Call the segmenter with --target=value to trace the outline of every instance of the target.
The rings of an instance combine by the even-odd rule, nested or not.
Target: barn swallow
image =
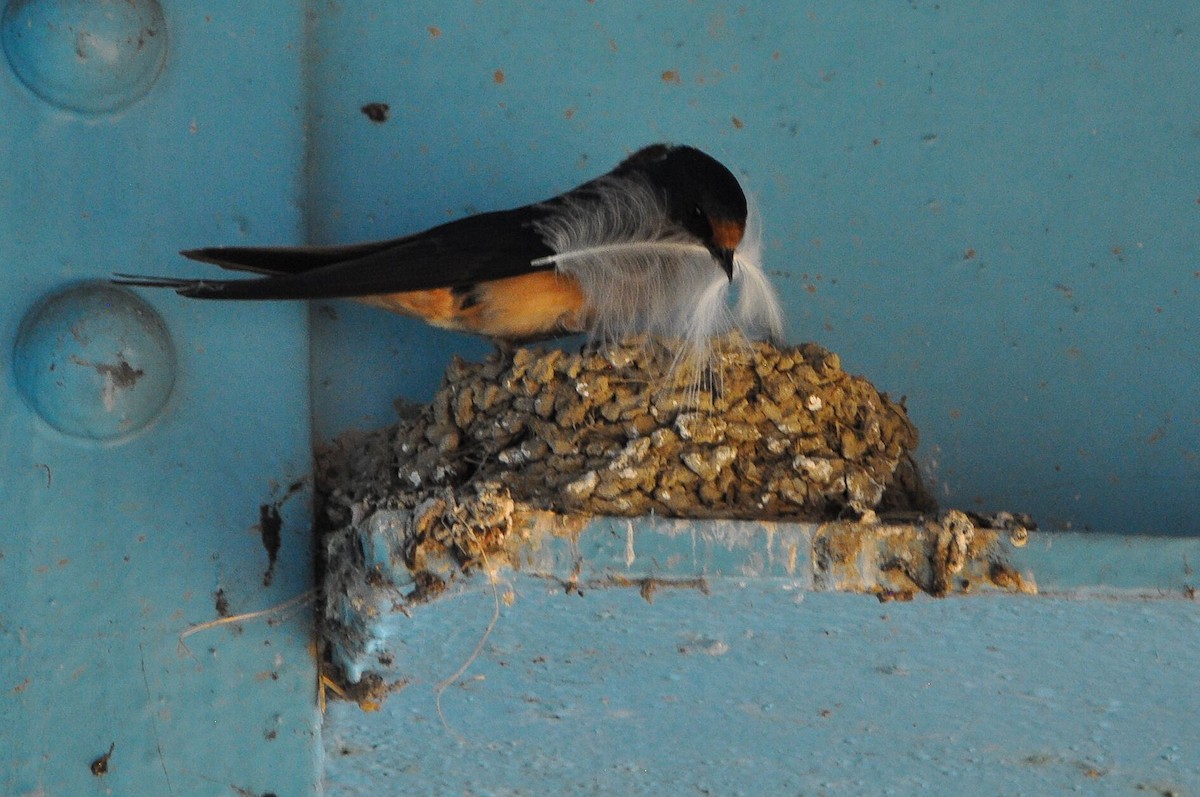
[[[640,332],[701,342],[735,328],[778,336],[782,323],[777,300],[747,240],[748,207],[745,194],[732,172],[710,156],[690,146],[655,144],[635,152],[606,174],[548,200],[508,210],[480,213],[401,238],[340,246],[310,247],[213,247],[181,252],[189,259],[265,276],[240,280],[187,279],[117,274],[114,283],[132,286],[173,289],[182,296],[204,299],[269,300],[349,298],[421,319],[432,325],[488,337],[499,343],[514,344],[578,333],[609,342]],[[737,303],[731,309],[726,294],[736,281]]]

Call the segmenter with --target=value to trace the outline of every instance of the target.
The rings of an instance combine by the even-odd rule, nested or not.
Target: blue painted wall
[[[295,305],[245,309],[183,302],[168,294],[145,294],[146,304],[95,282],[117,271],[154,273],[174,267],[179,248],[237,236],[302,237],[303,141],[303,16],[266,3],[186,3],[118,2],[8,2],[0,19],[0,425],[0,794],[9,795],[315,793],[319,760],[311,624],[304,612],[210,629],[179,641],[191,624],[271,607],[312,587],[309,488],[287,489],[310,473],[306,312]],[[281,524],[278,557],[268,586],[269,558],[258,526],[261,504],[278,505]],[[166,384],[166,405],[143,404],[143,390]],[[65,292],[55,313],[42,313],[39,301]],[[93,775],[90,765],[111,747],[106,774]],[[144,86],[123,78],[147,68]]]
[[[315,241],[333,242],[392,235],[470,213],[543,198],[607,169],[634,147],[659,139],[693,142],[728,162],[756,194],[766,219],[767,257],[789,312],[791,340],[818,340],[893,395],[904,395],[923,436],[921,460],[944,504],[1032,511],[1046,527],[1200,534],[1200,329],[1199,184],[1200,6],[1187,0],[1127,4],[1059,3],[526,3],[498,6],[460,1],[318,5],[314,34],[310,229]],[[394,397],[428,398],[450,351],[482,354],[487,346],[345,304],[316,309],[315,399],[319,433],[389,422]],[[358,108],[369,101],[389,103],[389,120],[373,124]]]
[[[45,297],[112,272],[196,273],[173,253],[193,245],[340,241],[396,235],[464,214],[543,198],[606,170],[631,150],[656,139],[692,142],[728,162],[757,196],[767,223],[767,256],[790,315],[790,338],[819,341],[908,405],[924,436],[922,459],[945,504],[1032,510],[1046,526],[1199,534],[1200,372],[1198,368],[1200,84],[1200,7],[1190,0],[1095,3],[482,3],[465,0],[342,3],[176,2],[75,0],[10,0],[4,5],[0,95],[0,729],[0,783],[6,793],[81,793],[92,788],[163,793],[311,792],[317,788],[313,676],[305,619],[209,630],[181,652],[177,635],[192,623],[215,619],[218,589],[233,612],[258,610],[300,594],[310,583],[306,489],[284,501],[287,486],[309,474],[310,399],[317,436],[390,422],[394,397],[427,398],[451,352],[483,355],[488,346],[347,303],[224,308],[151,293],[121,319],[155,318],[171,345],[165,401],[111,436],[102,365],[120,366],[116,352],[82,353],[69,329],[22,337]],[[36,377],[58,361],[98,374],[88,406],[104,410],[68,435],[37,411]],[[280,502],[284,533],[274,579],[267,587],[258,506]],[[109,773],[97,784],[87,765],[116,742]],[[389,119],[374,123],[359,109],[372,101],[390,105]],[[123,32],[119,21],[132,12],[151,14]],[[70,307],[87,313],[86,288]]]

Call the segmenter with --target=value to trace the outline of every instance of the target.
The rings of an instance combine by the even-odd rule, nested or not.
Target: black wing
[[[458,286],[554,268],[552,264],[533,266],[530,261],[553,254],[532,225],[546,210],[533,205],[516,209],[481,214],[448,223],[408,237],[348,246],[318,247],[220,247],[184,251],[185,257],[230,269],[268,275],[257,279],[239,280],[186,279],[119,274],[114,282],[121,285],[171,288],[181,295],[198,298],[261,300],[354,297]]]

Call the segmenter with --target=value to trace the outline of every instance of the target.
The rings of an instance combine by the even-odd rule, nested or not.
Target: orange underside
[[[577,282],[551,270],[479,283],[474,292],[475,303],[465,308],[469,296],[457,296],[448,288],[361,297],[360,302],[421,319],[435,326],[510,341],[531,340],[582,331],[583,325],[581,314],[583,295]]]

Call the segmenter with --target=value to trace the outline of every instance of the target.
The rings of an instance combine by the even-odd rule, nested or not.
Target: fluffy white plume
[[[764,334],[778,339],[784,326],[778,300],[758,261],[761,250],[761,223],[752,208],[746,234],[735,255],[734,287],[738,290],[736,306],[729,306],[730,283],[707,249],[685,231],[668,223],[659,195],[647,185],[631,178],[601,178],[577,196],[564,199],[537,229],[556,254],[533,262],[539,266],[553,262],[558,271],[580,283],[593,338],[614,342],[641,333],[683,341],[682,355],[699,363],[708,363],[713,339],[738,329],[751,338]]]
[[[782,342],[784,319],[774,288],[762,268],[763,228],[761,217],[753,198],[749,198],[749,206],[746,228],[743,239],[736,251],[734,260],[736,269],[734,281],[740,290],[736,307],[738,328],[749,337],[757,337],[759,333],[778,343]]]

